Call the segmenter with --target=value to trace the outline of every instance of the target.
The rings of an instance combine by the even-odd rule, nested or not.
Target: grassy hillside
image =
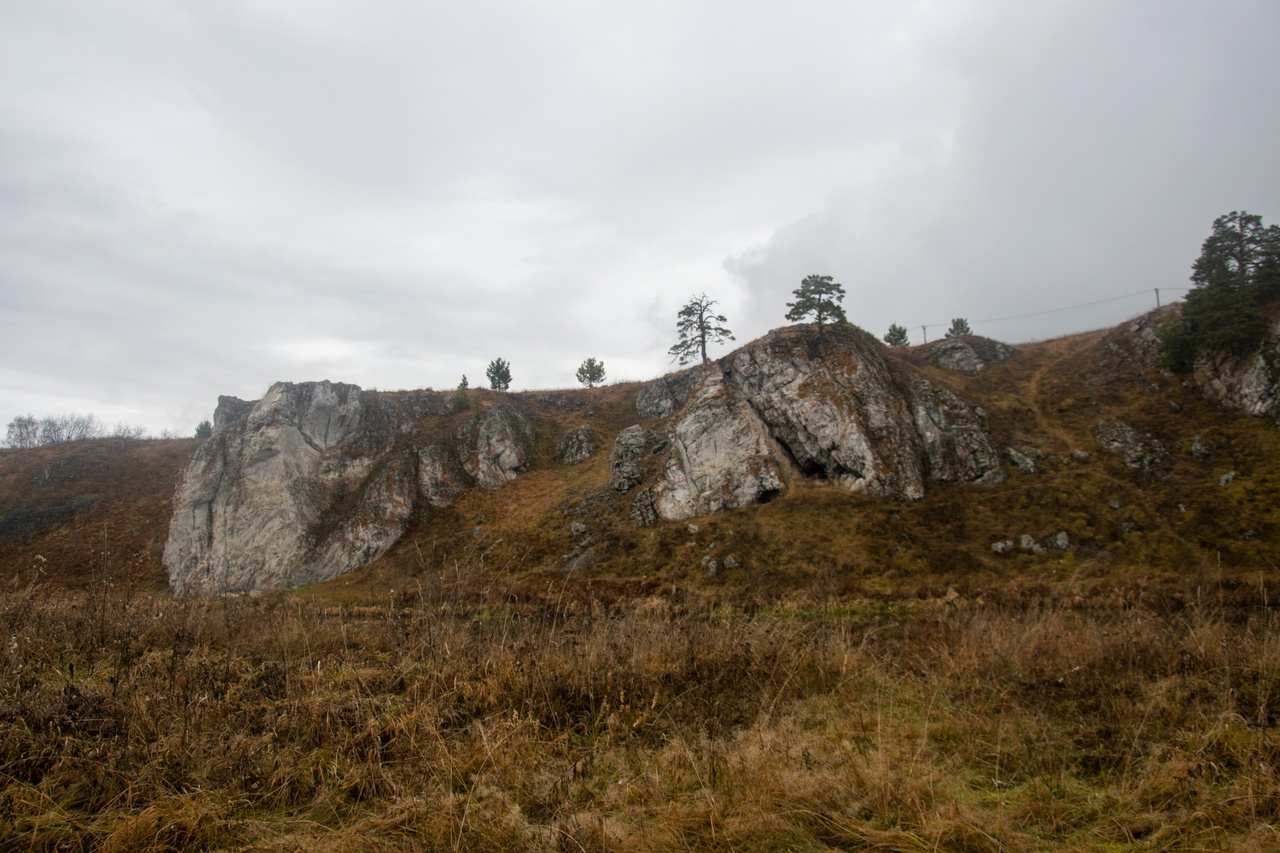
[[[626,520],[626,503],[608,489],[608,448],[617,432],[636,421],[633,386],[514,395],[538,428],[537,464],[512,483],[423,516],[387,557],[354,574],[309,590],[213,601],[171,601],[160,562],[173,487],[196,442],[94,442],[0,455],[0,850],[795,850],[972,851],[1208,849],[1273,851],[1280,838],[1280,632],[1275,624],[1279,432],[1273,424],[1217,410],[1176,380],[1136,367],[1118,330],[1045,341],[972,378],[929,366],[922,348],[891,351],[985,410],[996,440],[1035,458],[1036,470],[994,487],[935,487],[917,504],[874,500],[815,485],[797,486],[770,504],[641,530]],[[1095,444],[1093,426],[1115,416],[1162,440],[1171,458],[1152,472],[1134,471]],[[585,422],[606,438],[601,452],[578,467],[554,462],[556,440]],[[1068,549],[996,554],[992,543],[1067,532]],[[462,422],[456,414],[434,424],[443,434]],[[507,396],[472,391],[481,406]]]
[[[1218,410],[1174,378],[1138,368],[1114,344],[1123,331],[1084,334],[1019,348],[1018,355],[973,377],[929,366],[922,347],[890,350],[891,354],[987,410],[989,429],[1002,447],[1014,447],[1035,458],[1036,473],[1017,473],[997,487],[937,486],[918,504],[885,501],[801,483],[770,504],[648,529],[637,529],[627,517],[627,501],[608,489],[608,450],[619,430],[640,420],[633,407],[639,384],[511,395],[471,391],[476,406],[515,398],[536,426],[538,443],[533,469],[497,491],[471,490],[453,507],[425,512],[387,558],[333,586],[416,587],[461,564],[516,586],[543,572],[556,576],[572,564],[574,579],[658,578],[684,585],[766,597],[805,588],[822,577],[847,593],[932,595],[948,587],[980,593],[1015,585],[1038,584],[1054,595],[1088,595],[1096,583],[1134,582],[1176,596],[1199,576],[1248,577],[1279,562],[1280,432],[1268,422]],[[196,442],[104,440],[25,451],[0,451],[0,572],[24,578],[38,565],[50,581],[81,587],[103,573],[158,589],[165,583],[160,561],[174,485]],[[1134,471],[1098,447],[1091,431],[1101,419],[1118,417],[1161,440],[1171,460],[1154,473]],[[603,436],[602,450],[581,466],[562,466],[553,458],[559,437],[586,422]],[[1065,530],[1072,544],[1066,552],[995,554],[991,544],[1028,535],[1039,540]],[[428,427],[447,435],[469,415],[431,418]],[[588,526],[589,547],[569,530],[574,521]],[[1091,454],[1085,462],[1071,457],[1073,449]],[[1229,486],[1218,485],[1226,472],[1236,472]]]

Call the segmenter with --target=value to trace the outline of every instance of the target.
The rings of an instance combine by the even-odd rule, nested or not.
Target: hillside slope
[[[637,414],[636,399],[650,384],[515,394],[472,391],[475,409],[515,404],[529,421],[535,436],[519,474],[496,488],[461,488],[451,502],[405,515],[402,534],[371,566],[329,583],[403,589],[429,584],[501,584],[525,591],[570,573],[583,581],[715,586],[749,597],[822,583],[847,592],[939,595],[951,588],[976,597],[1011,583],[1041,586],[1052,596],[1087,597],[1102,579],[1130,578],[1136,588],[1175,590],[1200,574],[1254,575],[1280,561],[1276,545],[1280,435],[1271,421],[1233,412],[1207,400],[1198,386],[1145,367],[1140,354],[1149,327],[1137,323],[999,352],[973,338],[982,367],[972,371],[929,346],[886,350],[889,360],[983,411],[986,430],[1003,457],[1006,482],[981,487],[935,482],[917,502],[851,492],[820,477],[792,477],[775,500],[691,518],[637,525],[630,495],[611,488],[610,449],[626,427],[658,425]],[[66,584],[83,585],[107,576],[159,588],[166,584],[160,553],[168,533],[174,488],[199,443],[104,441],[0,453],[0,566],[10,579],[38,570]],[[601,449],[577,465],[557,460],[557,442],[585,423],[599,436]],[[440,409],[416,423],[442,440],[457,434],[473,413]],[[384,395],[392,405],[406,406],[431,394]]]

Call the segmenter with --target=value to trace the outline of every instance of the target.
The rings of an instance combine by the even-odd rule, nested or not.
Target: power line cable
[[[970,321],[974,324],[1002,322],[1012,320],[1022,319],[1079,309],[1123,300],[1150,293],[1152,291],[1145,289],[1123,295],[1081,304],[1003,317]],[[936,323],[934,324],[920,324],[921,328],[949,327],[951,323]],[[1171,291],[1186,292],[1191,288],[1160,288],[1155,291]]]

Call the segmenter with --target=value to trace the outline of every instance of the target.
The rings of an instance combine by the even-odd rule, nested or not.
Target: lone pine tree
[[[669,349],[669,355],[683,365],[699,356],[703,364],[708,363],[707,345],[735,339],[730,330],[722,324],[728,322],[724,315],[716,314],[712,309],[717,303],[704,293],[690,299],[679,312],[677,326],[678,342]]]

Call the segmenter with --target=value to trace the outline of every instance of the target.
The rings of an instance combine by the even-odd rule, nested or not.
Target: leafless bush
[[[34,415],[17,416],[8,424],[5,444],[12,448],[26,448],[103,437],[107,432],[106,428],[92,413],[86,414],[69,413],[61,415],[52,415],[37,419]],[[129,430],[132,438],[132,432],[143,428],[122,425],[118,429]]]

